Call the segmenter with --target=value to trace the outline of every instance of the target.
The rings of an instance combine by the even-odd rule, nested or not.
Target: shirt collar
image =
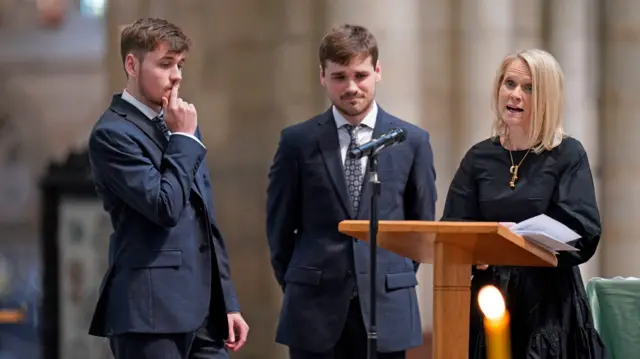
[[[128,102],[134,106],[150,119],[156,118],[160,114],[155,111],[148,106],[143,103],[135,98],[125,89],[122,93],[121,97],[123,100]]]
[[[378,110],[377,102],[373,101],[371,110],[369,112],[362,121],[361,124],[366,126],[372,129],[374,129],[376,122]],[[337,128],[340,128],[346,125],[349,125],[349,123],[344,117],[337,109],[335,106],[332,106],[332,111],[333,115]]]

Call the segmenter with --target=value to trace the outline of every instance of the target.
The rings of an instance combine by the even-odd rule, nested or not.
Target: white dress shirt
[[[160,114],[155,111],[146,105],[135,98],[124,89],[121,96],[123,100],[128,102],[134,106],[139,110],[146,116],[151,120],[152,120]],[[181,135],[189,137],[195,140],[201,145],[205,147],[203,143],[195,136],[191,134],[179,132],[173,133],[169,131],[169,135]]]
[[[374,100],[371,109],[360,124],[365,126],[356,130],[356,141],[358,146],[366,143],[372,140],[373,132],[375,127],[378,110],[378,106]],[[347,151],[351,140],[348,130],[342,126],[350,124],[339,111],[333,105],[332,110],[333,115],[338,131],[338,135],[340,150],[343,166],[346,160]],[[361,164],[361,168],[363,175],[366,171],[368,156],[360,158]]]

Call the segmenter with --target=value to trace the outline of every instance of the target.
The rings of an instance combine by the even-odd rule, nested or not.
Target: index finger
[[[180,83],[178,82],[176,83],[175,83],[171,90],[169,103],[175,103],[176,99],[177,101],[179,86],[180,88]]]

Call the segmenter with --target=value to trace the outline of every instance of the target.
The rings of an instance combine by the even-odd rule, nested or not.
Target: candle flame
[[[478,298],[479,305],[481,310],[487,319],[496,320],[504,317],[506,311],[505,302],[503,297],[500,291],[494,286],[489,285],[484,287],[479,291]]]

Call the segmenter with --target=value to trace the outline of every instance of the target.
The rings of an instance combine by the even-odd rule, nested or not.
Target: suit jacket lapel
[[[361,198],[356,218],[360,218],[369,212],[370,200],[372,192],[372,187],[369,181],[369,175],[368,160],[367,165],[360,194]],[[384,112],[382,108],[378,107],[378,112],[374,129],[372,136],[372,140],[378,138],[385,133],[393,128],[394,125],[393,118]],[[381,152],[378,156],[378,170],[380,171],[388,154],[387,152]]]
[[[331,178],[342,205],[349,217],[353,218],[354,214],[348,194],[344,174],[344,168],[340,151],[340,147],[338,137],[338,131],[331,110],[329,110],[318,120],[319,130],[319,145],[322,156],[328,172]]]
[[[138,126],[160,149],[164,150],[167,144],[168,143],[161,130],[144,114],[133,105],[121,98],[121,94],[115,94],[113,97],[110,109],[122,117]]]

